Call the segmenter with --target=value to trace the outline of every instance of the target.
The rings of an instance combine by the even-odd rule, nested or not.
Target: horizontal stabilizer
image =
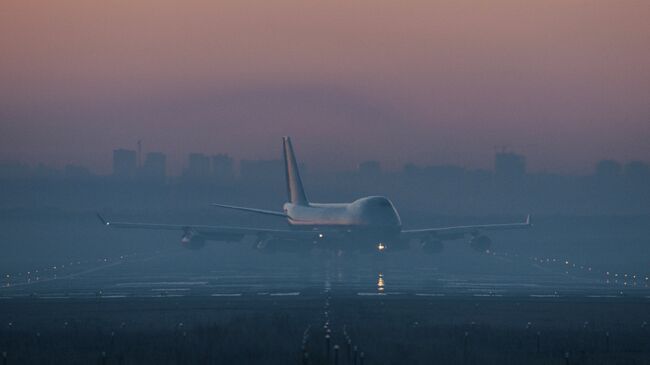
[[[212,202],[211,206],[223,208],[243,211],[260,214],[270,215],[277,216],[285,218],[289,218],[284,212],[267,210],[254,208],[245,207],[229,205],[213,203]]]

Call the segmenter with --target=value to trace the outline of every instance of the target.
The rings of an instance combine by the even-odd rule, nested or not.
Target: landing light
[[[318,238],[324,238],[324,234],[323,233],[319,233],[318,236]]]
[[[384,243],[382,242],[380,242],[377,247],[379,251],[381,251],[385,250],[386,247]]]

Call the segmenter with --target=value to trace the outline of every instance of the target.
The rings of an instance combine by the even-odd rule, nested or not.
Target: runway
[[[308,256],[264,256],[246,250],[226,257],[218,246],[199,253],[178,249],[124,253],[116,256],[64,262],[4,274],[0,297],[0,344],[12,363],[67,362],[142,363],[171,364],[194,363],[355,364],[430,363],[433,359],[443,363],[485,364],[562,361],[567,354],[578,361],[607,363],[616,359],[650,359],[650,334],[647,330],[650,294],[644,274],[609,271],[595,266],[574,264],[565,258],[528,257],[511,252],[476,253],[460,248],[438,256],[424,257],[409,253],[392,256],[340,256],[318,253]],[[32,352],[16,352],[15,348],[32,348]]]
[[[286,255],[277,263],[269,255],[250,263],[237,259],[230,263],[221,261],[216,266],[208,255],[201,255],[176,248],[162,251],[127,253],[112,257],[99,257],[93,260],[71,261],[45,267],[34,267],[21,271],[4,273],[0,299],[28,297],[42,299],[83,298],[102,298],[107,299],[156,297],[297,296],[312,293],[334,291],[338,294],[365,296],[466,297],[514,297],[547,298],[577,297],[590,298],[650,298],[648,275],[640,273],[611,272],[602,268],[574,264],[562,258],[528,257],[506,252],[477,253],[473,252],[462,253],[463,266],[453,265],[441,255],[433,263],[408,265],[392,262],[390,256],[369,256],[339,257],[314,254],[309,257]]]

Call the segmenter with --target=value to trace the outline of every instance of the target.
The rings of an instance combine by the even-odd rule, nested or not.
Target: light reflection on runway
[[[524,257],[510,253],[494,253],[466,258],[484,264],[486,269],[468,271],[438,265],[403,267],[379,263],[361,264],[340,261],[336,258],[320,260],[318,265],[300,265],[302,258],[294,257],[296,265],[239,266],[235,263],[217,268],[207,265],[177,267],[168,263],[179,262],[177,250],[160,252],[124,254],[114,258],[99,258],[95,260],[75,261],[40,269],[33,268],[22,273],[9,273],[4,275],[5,282],[0,291],[0,298],[29,297],[44,299],[88,298],[101,299],[198,296],[298,296],[309,293],[335,290],[355,295],[428,296],[432,297],[459,296],[489,297],[522,296],[533,298],[559,298],[565,296],[579,296],[593,298],[637,297],[648,298],[650,294],[646,275],[634,273],[612,273],[585,265],[578,265],[558,258]],[[507,265],[516,266],[518,270],[513,270]]]

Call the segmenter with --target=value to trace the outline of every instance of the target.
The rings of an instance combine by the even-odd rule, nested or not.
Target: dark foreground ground
[[[645,298],[562,298],[364,295],[313,290],[313,293],[206,297],[114,298],[66,299],[22,298],[5,299],[0,304],[0,342],[5,364],[55,363],[78,364],[250,364],[362,364],[646,364],[650,363],[650,329],[646,321],[650,316],[650,301]]]

